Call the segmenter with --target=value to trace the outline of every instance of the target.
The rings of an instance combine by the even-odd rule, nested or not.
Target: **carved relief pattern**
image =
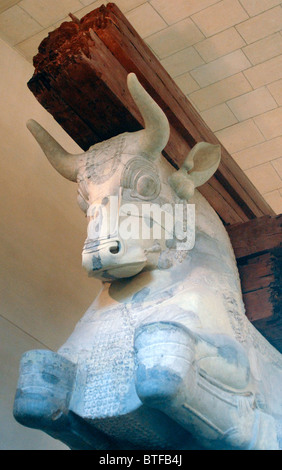
[[[112,177],[118,167],[120,163],[121,157],[125,142],[126,136],[127,135],[123,134],[119,136],[91,147],[87,155],[86,164],[86,178],[91,180],[94,183],[98,185],[104,183]]]
[[[106,314],[106,319],[96,322],[95,335],[93,343],[93,347],[84,365],[86,369],[86,380],[84,396],[84,411],[86,416],[106,417],[113,416],[122,411],[123,399],[129,390],[134,372],[133,337],[134,331],[133,316],[128,314],[126,306],[122,306],[117,312]]]

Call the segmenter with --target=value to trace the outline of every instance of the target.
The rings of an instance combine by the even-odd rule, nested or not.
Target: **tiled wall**
[[[162,63],[208,124],[265,198],[277,213],[282,213],[282,34],[282,8],[280,0],[153,0],[149,1],[137,0],[115,0],[118,5],[155,53]],[[20,51],[30,60],[36,52],[39,43],[51,29],[59,25],[70,10],[80,18],[89,11],[106,2],[83,0],[22,0],[0,14],[0,34]]]

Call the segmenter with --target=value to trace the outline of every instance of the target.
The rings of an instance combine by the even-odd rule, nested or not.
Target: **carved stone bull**
[[[14,411],[17,420],[27,426],[41,429],[64,442],[73,449],[172,449],[210,448],[215,449],[281,449],[282,383],[281,356],[251,325],[245,315],[236,263],[227,233],[215,212],[195,188],[208,180],[217,169],[220,158],[220,147],[201,142],[192,149],[181,169],[177,173],[161,155],[169,136],[169,124],[163,112],[141,86],[133,73],[128,78],[128,88],[144,119],[146,129],[133,133],[126,133],[95,145],[82,155],[70,155],[37,123],[30,121],[28,126],[54,168],[64,177],[78,183],[78,203],[89,216],[89,231],[83,250],[83,265],[90,275],[103,280],[103,288],[68,340],[57,353],[42,350],[27,352],[22,358]],[[151,215],[144,218],[151,231],[158,223],[161,231],[160,239],[122,237],[118,228],[130,215],[121,209],[130,202],[137,207],[150,202],[157,206],[183,204],[188,201],[196,207],[196,242],[189,249]],[[114,196],[117,203],[116,211],[110,213],[110,202]],[[137,226],[141,217],[135,214]]]

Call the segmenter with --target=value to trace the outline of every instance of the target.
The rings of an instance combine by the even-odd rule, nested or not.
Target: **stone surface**
[[[229,238],[218,216],[195,188],[210,178],[219,164],[219,147],[205,143],[196,144],[177,173],[160,155],[169,137],[169,127],[165,115],[138,83],[134,75],[130,75],[128,83],[129,89],[144,119],[145,130],[121,135],[96,145],[82,155],[69,155],[34,121],[27,124],[53,166],[65,178],[78,182],[78,203],[89,218],[88,235],[83,250],[83,264],[89,275],[105,281],[99,294],[67,341],[57,353],[37,350],[26,353],[22,359],[14,410],[16,419],[24,425],[40,429],[61,440],[73,449],[189,449],[200,448],[225,449],[281,449],[281,392],[282,366],[281,355],[258,333],[245,316],[237,267]],[[168,204],[187,204],[196,204],[196,237],[193,241],[193,219],[188,219],[187,235],[192,242],[189,246],[176,236],[178,219],[174,219],[173,232],[169,233],[166,223],[155,217],[155,213],[146,216],[142,214],[144,225],[149,229],[150,237],[126,238],[120,227],[124,221],[136,226],[140,213],[132,220],[128,204],[138,207],[146,203],[153,203],[158,207]],[[113,195],[118,203],[114,212],[109,213]],[[153,236],[156,224],[160,227],[160,237]]]

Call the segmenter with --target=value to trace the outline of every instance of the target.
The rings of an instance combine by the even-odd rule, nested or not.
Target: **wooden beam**
[[[203,140],[214,144],[219,142],[160,63],[114,3],[110,3],[91,12],[79,21],[73,17],[73,21],[63,23],[58,29],[52,32],[39,46],[39,54],[34,58],[35,72],[28,85],[38,100],[84,150],[95,143],[126,131],[139,130],[144,123],[126,88],[126,75],[130,72],[135,72],[142,84],[162,108],[168,117],[171,127],[171,136],[163,155],[176,167],[181,164],[195,143]],[[266,214],[273,215],[273,212],[222,145],[222,161],[216,175],[200,189],[226,225],[241,223]]]
[[[268,340],[275,347],[282,352],[282,247],[273,249],[268,252],[261,255],[244,258],[238,263],[238,267],[242,285],[243,299],[245,304],[247,317],[253,324]]]
[[[282,214],[275,217],[265,216],[243,224],[237,224],[227,228],[227,229],[237,260],[249,256],[256,255],[281,247],[282,241]]]
[[[234,250],[237,260],[243,295],[246,311],[246,315],[253,324],[268,340],[275,347],[282,352],[282,214],[275,217],[263,217],[246,223],[234,225],[227,228]]]

